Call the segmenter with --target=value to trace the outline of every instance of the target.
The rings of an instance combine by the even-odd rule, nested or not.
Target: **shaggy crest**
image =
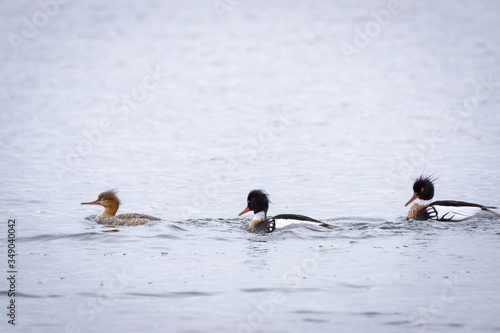
[[[113,189],[100,193],[97,200],[99,201],[106,200],[114,201],[118,206],[122,203],[121,202],[117,196],[116,193],[117,193],[117,189]]]
[[[433,175],[421,175],[420,177],[416,179],[413,188],[414,193],[419,195],[419,198],[423,200],[429,200],[433,198],[434,194],[434,182],[439,178],[432,178]]]

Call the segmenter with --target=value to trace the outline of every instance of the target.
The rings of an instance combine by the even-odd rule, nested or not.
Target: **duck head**
[[[269,207],[269,196],[262,190],[253,190],[248,194],[247,201],[247,207],[238,215],[240,216],[252,210],[256,216],[262,216],[264,220],[267,216],[267,212]]]
[[[103,206],[105,210],[101,215],[103,217],[110,217],[115,215],[121,203],[116,194],[116,189],[113,189],[100,193],[96,201],[90,202],[85,202],[80,204],[85,205],[99,205]]]
[[[426,176],[422,175],[415,180],[413,187],[414,194],[410,200],[405,204],[405,207],[409,205],[412,202],[418,199],[425,201],[428,201],[432,199],[434,195],[434,181],[437,179],[431,179],[431,176]]]

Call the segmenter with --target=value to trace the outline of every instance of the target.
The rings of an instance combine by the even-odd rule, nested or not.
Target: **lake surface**
[[[455,199],[499,207],[500,169],[500,2],[492,1],[391,2],[383,1],[208,1],[90,2],[45,5],[29,1],[0,3],[0,97],[2,108],[0,115],[0,245],[2,274],[7,277],[8,219],[16,219],[16,327],[7,323],[9,280],[0,279],[2,332],[299,332],[472,332],[500,330],[500,221],[478,220],[457,223],[407,222],[405,203],[411,198],[413,180],[422,173],[438,176],[435,199]],[[336,226],[331,230],[296,229],[263,235],[247,232],[248,215],[237,216],[245,208],[248,191],[262,187],[271,195],[270,215],[289,213],[308,215]],[[102,207],[79,205],[96,199],[99,192],[118,187],[122,212],[148,213],[164,220],[137,227],[104,228],[92,220]]]

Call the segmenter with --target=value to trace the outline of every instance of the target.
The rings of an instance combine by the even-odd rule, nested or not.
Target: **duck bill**
[[[250,211],[250,208],[248,207],[246,207],[245,210],[243,210],[240,214],[239,212],[239,216],[240,216]]]
[[[99,201],[97,200],[93,202],[86,202],[80,204],[84,205],[99,205]]]
[[[407,206],[412,202],[419,198],[419,196],[416,192],[411,199],[405,204],[405,208]]]

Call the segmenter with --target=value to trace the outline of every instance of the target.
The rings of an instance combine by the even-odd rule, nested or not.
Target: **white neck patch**
[[[423,200],[419,198],[412,202],[412,204],[416,204],[422,206],[426,206],[430,204],[430,200]]]
[[[255,213],[253,219],[252,218],[251,223],[260,222],[264,221],[266,219],[266,215],[264,211],[262,211],[258,213]]]

